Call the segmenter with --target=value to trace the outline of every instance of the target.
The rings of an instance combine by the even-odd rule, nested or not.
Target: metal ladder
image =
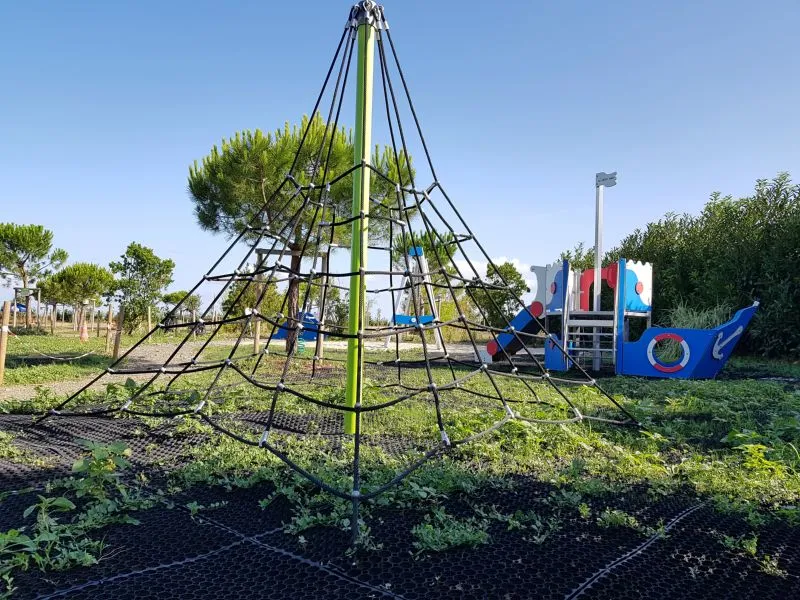
[[[616,348],[615,343],[616,320],[614,311],[585,311],[581,312],[570,312],[566,320],[565,345],[574,359],[584,368],[593,368],[593,360],[596,352],[600,354],[600,367],[614,365]]]

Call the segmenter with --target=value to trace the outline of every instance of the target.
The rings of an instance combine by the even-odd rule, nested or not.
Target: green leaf
[[[51,508],[61,511],[67,511],[72,510],[76,508],[75,504],[65,497],[59,497],[51,500]]]

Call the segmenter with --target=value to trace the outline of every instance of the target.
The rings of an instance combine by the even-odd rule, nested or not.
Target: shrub
[[[714,316],[719,307],[740,308],[759,298],[761,306],[739,349],[774,357],[800,357],[800,257],[800,186],[792,184],[788,174],[782,173],[772,180],[758,180],[753,196],[737,199],[715,193],[698,216],[668,213],[662,219],[632,233],[607,255],[607,259],[623,257],[651,262],[654,266],[654,317],[657,322],[665,322],[673,318],[674,311],[682,312],[681,307],[691,307],[700,314],[711,310],[707,316]]]

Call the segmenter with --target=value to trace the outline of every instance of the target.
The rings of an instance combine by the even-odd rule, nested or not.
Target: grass
[[[730,317],[732,313],[732,309],[729,305],[721,304],[715,306],[707,309],[699,309],[684,302],[679,302],[675,307],[668,312],[667,319],[667,326],[678,328],[707,329],[717,327],[727,321]]]
[[[6,362],[5,385],[37,384],[82,378],[90,376],[107,365],[110,358],[104,355],[105,339],[91,337],[87,343],[81,343],[76,332],[74,336],[28,335],[9,337]],[[88,353],[92,353],[75,360],[54,360],[45,355],[62,358],[77,357]]]
[[[779,361],[756,357],[745,357],[733,356],[726,366],[723,375],[738,377],[752,377],[756,376],[770,378],[788,378],[796,380],[800,380],[800,361]]]
[[[490,480],[525,474],[578,494],[572,502],[579,506],[581,499],[644,484],[664,493],[686,486],[726,509],[777,510],[800,499],[800,453],[800,393],[779,383],[748,380],[716,381],[652,381],[630,378],[615,378],[602,381],[618,400],[630,408],[645,425],[644,431],[601,425],[556,426],[510,422],[497,434],[471,443],[450,457],[427,465],[411,478],[410,485],[428,489],[427,495],[446,494],[454,487],[483,484]],[[362,452],[365,491],[387,482],[402,465],[436,443],[435,416],[427,399],[412,400],[364,417],[364,432],[411,439],[410,450],[389,455],[376,446],[364,445]],[[192,450],[196,460],[176,476],[187,483],[257,477],[284,477],[267,472],[283,469],[282,463],[261,451],[215,435],[213,441]],[[352,443],[332,452],[321,437],[298,438],[276,433],[273,441],[303,467],[348,491]],[[503,414],[497,407],[453,391],[450,402],[442,401],[443,420],[453,440],[489,426]],[[228,391],[214,408],[217,413],[233,412],[246,405],[249,410],[268,410],[272,398],[269,392],[255,393],[242,387]],[[314,415],[322,409],[283,393],[277,409],[286,414]],[[601,410],[607,402],[593,388],[581,387],[573,392],[587,414]],[[559,416],[555,410],[543,405],[514,406],[527,416]],[[315,389],[317,397],[336,403],[342,400],[340,388]],[[367,385],[364,405],[385,400],[385,390]],[[536,384],[540,399],[555,403],[559,399],[547,386]],[[513,398],[517,391],[514,382],[502,381],[505,393]],[[473,390],[490,392],[486,381],[469,382]],[[185,427],[203,430],[205,426],[187,419]],[[208,384],[199,375],[186,385]],[[413,374],[418,385],[425,379],[423,370]],[[311,394],[313,387],[298,384],[295,388]],[[435,369],[435,376],[447,377],[444,369]],[[273,369],[281,363],[275,356]],[[450,472],[443,480],[443,469]]]
[[[730,318],[732,311],[730,306],[722,304],[706,309],[699,309],[684,302],[680,302],[667,313],[666,326],[676,328],[701,329],[709,329],[717,327],[725,322]],[[663,341],[656,345],[654,352],[659,359],[667,363],[679,361],[683,352],[680,344],[674,340],[669,339]]]
[[[490,537],[487,531],[488,523],[484,520],[470,518],[465,520],[456,518],[448,514],[441,508],[435,508],[430,515],[426,515],[424,521],[413,528],[412,533],[415,539],[414,546],[420,552],[439,552],[449,549],[462,546],[473,547],[489,543]]]
[[[111,355],[105,352],[105,335],[103,331],[98,338],[94,332],[90,333],[88,341],[80,342],[78,333],[70,330],[59,329],[54,336],[42,330],[38,335],[30,334],[9,336],[4,384],[9,386],[39,384],[80,379],[91,377],[112,363]],[[156,333],[151,338],[152,343],[176,343],[176,334]],[[122,350],[129,348],[141,338],[141,334],[125,335],[121,339]]]
[[[138,488],[123,483],[120,478],[121,472],[131,466],[127,459],[131,451],[122,444],[101,445],[86,441],[82,445],[86,452],[72,467],[75,476],[53,481],[48,487],[46,496],[37,493],[37,501],[24,510],[21,517],[28,522],[20,527],[0,533],[0,578],[5,589],[0,588],[0,598],[10,597],[14,590],[14,577],[18,572],[36,568],[42,571],[57,571],[97,564],[104,551],[104,540],[92,536],[92,532],[115,523],[135,525],[139,523],[131,514],[154,506],[157,501],[140,492]]]

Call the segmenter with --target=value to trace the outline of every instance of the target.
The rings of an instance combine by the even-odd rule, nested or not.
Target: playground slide
[[[511,325],[516,331],[531,335],[538,333],[541,328],[540,321],[536,320],[543,316],[544,308],[540,302],[533,302],[530,306],[520,311],[511,322]],[[502,360],[504,356],[502,350],[510,356],[512,356],[522,348],[522,344],[516,335],[509,333],[502,333],[497,336],[497,341],[493,340],[488,343],[486,348],[493,360],[497,361]]]

